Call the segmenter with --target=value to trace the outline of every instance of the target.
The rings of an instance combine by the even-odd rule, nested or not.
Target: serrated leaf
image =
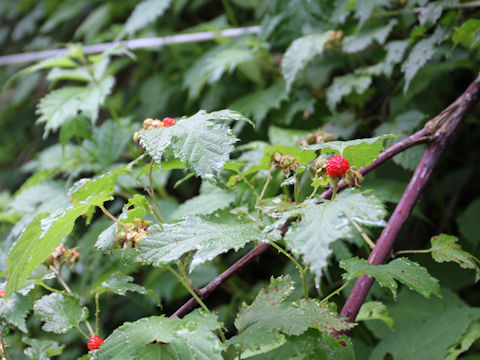
[[[372,82],[371,76],[367,76],[363,75],[359,76],[352,74],[346,74],[348,75],[339,76],[335,77],[333,82],[327,90],[327,103],[331,111],[334,112],[338,103],[342,100],[343,97],[355,91],[359,95],[363,94],[370,86]]]
[[[81,113],[88,118],[94,125],[98,117],[98,112],[100,107],[104,102],[106,97],[112,90],[114,83],[114,77],[106,77],[97,84],[92,84],[83,87],[79,86],[66,86],[51,92],[40,101],[37,107],[36,113],[40,115],[37,121],[39,123],[45,123],[45,133],[48,134],[50,130],[56,131],[64,123]]]
[[[107,198],[114,194],[114,186],[118,176],[126,171],[125,167],[121,167],[101,175],[91,178],[84,178],[79,180],[70,188],[69,193],[73,203],[84,201],[95,201],[95,197],[102,198]]]
[[[7,277],[8,283],[5,296],[9,296],[22,285],[27,278],[48,256],[55,248],[59,246],[63,238],[69,234],[72,230],[76,219],[88,211],[91,206],[95,205],[97,206],[110,199],[109,195],[105,196],[93,196],[85,201],[81,201],[66,208],[59,209],[50,213],[44,213],[37,215],[33,221],[28,225],[10,251],[7,260],[8,267],[7,272]]]
[[[287,299],[294,289],[294,285],[289,276],[272,279],[269,286],[261,290],[251,305],[243,307],[238,314],[234,325],[238,329],[239,334],[229,339],[228,345],[238,345],[243,350],[256,348],[263,345],[273,343],[282,339],[284,335],[302,335],[310,326],[326,334],[347,329],[353,326],[321,304],[317,299],[303,299],[296,301],[288,301]]]
[[[314,329],[310,329],[299,336],[288,336],[283,345],[271,351],[255,356],[249,356],[247,352],[242,353],[242,359],[257,360],[355,360],[355,351],[351,339],[345,336],[340,336],[338,340],[330,335],[323,334]]]
[[[53,357],[61,354],[66,345],[65,344],[59,345],[56,341],[47,340],[33,339],[24,337],[22,340],[25,344],[30,345],[24,350],[24,354],[29,358],[33,360],[49,360]]]
[[[132,13],[129,17],[125,25],[124,31],[130,36],[134,34],[139,30],[145,27],[149,24],[154,21],[159,17],[163,15],[170,5],[171,0],[145,0],[137,5]]]
[[[371,138],[359,139],[344,141],[333,141],[320,144],[305,146],[301,148],[308,150],[321,150],[321,154],[326,153],[340,154],[348,160],[351,166],[362,167],[369,165],[384,149],[381,139],[394,138],[399,135],[387,134]]]
[[[355,34],[345,37],[342,43],[342,50],[347,53],[353,53],[361,51],[367,48],[371,44],[375,41],[380,44],[383,45],[393,28],[399,22],[395,19],[391,19],[387,25],[382,26],[371,29],[365,30],[357,34]]]
[[[437,20],[441,17],[443,9],[442,4],[438,3],[431,3],[426,6],[420,8],[420,12],[418,13],[418,17],[420,25],[429,28],[434,25],[436,24]]]
[[[139,256],[148,263],[152,263],[155,266],[160,266],[179,259],[185,253],[196,250],[191,262],[191,269],[198,265],[210,260],[219,255],[232,249],[237,250],[241,248],[249,241],[262,239],[262,234],[257,223],[231,215],[227,212],[221,212],[208,216],[191,216],[178,223],[168,224],[163,224],[161,228],[150,227],[148,236],[142,238],[139,242]]]
[[[207,52],[190,67],[185,74],[184,79],[184,86],[189,89],[189,97],[194,99],[198,97],[205,85],[215,83],[226,73],[231,73],[240,65],[255,60],[257,56],[249,41],[230,41],[214,48]]]
[[[441,297],[440,288],[438,281],[428,273],[427,269],[412,261],[405,258],[398,258],[384,265],[374,265],[370,264],[364,259],[354,258],[340,261],[339,266],[347,272],[341,275],[345,280],[350,280],[361,275],[365,275],[374,277],[380,286],[388,288],[392,293],[393,297],[397,298],[397,290],[398,286],[396,281],[398,281],[427,298],[432,294]]]
[[[133,277],[118,272],[111,275],[106,281],[102,282],[100,286],[96,288],[93,292],[100,294],[104,292],[109,291],[115,294],[125,296],[127,291],[131,292],[135,292],[141,294],[145,294],[147,290],[142,286],[132,283]]]
[[[459,244],[457,244],[458,239],[454,236],[443,234],[431,238],[431,246],[432,256],[435,261],[440,263],[445,262],[454,262],[466,269],[473,269],[476,273],[475,280],[476,282],[480,280],[480,273],[479,260],[471,254],[463,250]]]
[[[142,130],[140,134],[140,142],[160,167],[166,149],[171,149],[175,157],[180,159],[185,165],[190,170],[196,175],[211,182],[218,179],[221,168],[229,158],[229,154],[233,151],[233,144],[238,140],[233,134],[232,130],[224,124],[217,124],[211,120],[237,120],[250,121],[239,113],[229,110],[225,110],[209,113],[202,110],[192,116],[179,120],[176,125],[165,128]]]
[[[283,155],[289,155],[293,157],[297,161],[300,166],[305,166],[315,159],[315,153],[312,151],[308,151],[298,147],[299,146],[287,146],[279,144],[274,145],[266,147],[264,150],[264,157],[260,161],[260,165],[269,165],[272,161],[272,155],[277,152]]]
[[[9,299],[3,298],[0,299],[0,318],[4,319],[7,323],[16,327],[22,332],[27,333],[26,320],[27,315],[31,311],[32,307],[32,303],[31,299],[18,293],[14,293]]]
[[[438,27],[432,35],[428,38],[424,39],[420,41],[414,46],[409,55],[407,59],[402,66],[402,70],[405,74],[405,78],[404,93],[406,93],[409,87],[411,81],[414,77],[420,68],[422,68],[433,56],[436,50],[435,46],[440,44],[445,38],[446,34],[445,30],[441,27]]]
[[[457,219],[457,223],[460,232],[463,237],[474,247],[478,246],[478,214],[480,214],[480,198],[475,198],[477,199],[472,200],[467,207],[463,212]]]
[[[114,331],[111,335],[107,337],[99,350],[93,355],[95,360],[130,360],[143,352],[148,344],[154,342],[163,344],[160,349],[161,354],[157,355],[163,359],[202,360],[223,360],[221,353],[224,347],[213,331],[221,326],[214,315],[205,313],[201,310],[196,310],[182,319],[177,317],[169,318],[162,316],[153,316],[130,323],[125,323]]]
[[[311,270],[315,275],[315,279],[318,285],[323,268],[327,265],[327,258],[331,253],[330,244],[341,239],[351,239],[356,233],[345,213],[346,213],[358,223],[365,225],[383,225],[386,212],[381,201],[375,197],[349,191],[343,191],[333,200],[318,204],[310,204],[301,210],[301,221],[292,225],[285,235],[285,241],[288,247],[297,255],[302,256],[304,262],[309,265]]]
[[[382,303],[378,301],[372,301],[363,303],[355,319],[357,322],[361,321],[376,320],[380,320],[384,322],[390,329],[393,329],[394,322],[392,318],[388,315],[388,311],[386,306]]]
[[[40,300],[35,301],[34,306],[35,315],[39,317],[44,323],[42,327],[44,331],[57,333],[58,334],[63,334],[73,327],[78,326],[79,322],[85,320],[88,316],[88,309],[80,304],[80,299],[74,296],[67,296],[57,293],[51,293],[53,294],[43,296]]]
[[[478,320],[471,324],[467,331],[462,337],[457,345],[450,348],[446,357],[445,356],[445,360],[456,360],[459,356],[461,354],[468,350],[472,346],[474,342],[480,338],[480,321]]]
[[[409,42],[408,40],[399,40],[395,41],[392,41],[386,44],[384,48],[388,51],[385,57],[385,65],[384,72],[387,76],[391,76],[393,69],[394,65],[399,63],[402,61]]]
[[[480,20],[476,19],[469,19],[463,23],[460,27],[455,30],[453,36],[453,40],[472,50],[476,48],[480,45]]]
[[[308,35],[297,39],[291,43],[284,55],[282,61],[282,74],[286,82],[287,92],[289,92],[293,83],[295,80],[299,72],[311,61],[316,57],[323,54],[326,44],[332,39],[333,31],[328,31],[324,33]]]
[[[171,215],[171,219],[176,219],[191,215],[208,215],[218,210],[222,210],[229,207],[234,200],[236,195],[232,192],[229,192],[215,187],[215,188],[207,192],[198,195],[182,203]]]

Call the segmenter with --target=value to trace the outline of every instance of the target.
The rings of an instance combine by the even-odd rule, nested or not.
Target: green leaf
[[[421,68],[432,58],[436,51],[435,46],[440,44],[445,38],[446,34],[445,30],[441,27],[438,27],[432,35],[428,38],[424,39],[420,41],[414,46],[409,55],[407,59],[402,66],[402,70],[405,74],[405,78],[404,93],[406,93],[409,87],[411,81],[414,77],[420,68]]]
[[[334,112],[338,103],[342,100],[343,97],[355,91],[359,95],[365,92],[370,86],[372,82],[371,76],[359,76],[352,74],[349,74],[341,76],[336,76],[332,84],[327,90],[327,103],[331,111]]]
[[[53,357],[61,354],[66,345],[65,344],[59,345],[56,341],[47,340],[33,339],[24,337],[22,340],[25,344],[30,345],[24,350],[24,354],[29,358],[33,360],[49,360]]]
[[[176,219],[191,215],[207,215],[219,210],[221,210],[229,207],[235,199],[236,195],[232,192],[229,192],[219,188],[211,186],[208,190],[202,190],[206,188],[205,184],[210,184],[208,183],[203,183],[201,193],[197,196],[190,199],[181,204],[171,215],[171,219]]]
[[[318,56],[323,54],[326,44],[331,40],[334,33],[333,31],[328,31],[324,33],[308,35],[297,39],[291,43],[284,55],[282,61],[282,74],[286,82],[287,92],[289,92],[294,81],[300,71],[306,67],[308,63]]]
[[[134,34],[139,30],[145,27],[154,21],[159,17],[163,15],[170,5],[172,0],[145,0],[137,5],[132,13],[129,17],[125,25],[124,31],[130,36]]]
[[[387,52],[385,59],[385,69],[384,71],[387,76],[391,76],[392,74],[394,65],[400,63],[403,59],[406,50],[408,46],[409,42],[408,40],[398,40],[396,41],[391,41],[385,45]]]
[[[460,341],[457,346],[450,347],[447,355],[444,360],[453,360],[457,359],[459,355],[470,349],[473,343],[480,338],[480,321],[477,320],[471,324],[467,331],[462,337]]]
[[[414,262],[404,258],[398,258],[384,265],[374,265],[370,264],[364,259],[359,259],[356,257],[351,259],[341,260],[339,266],[347,272],[342,275],[345,280],[350,280],[361,275],[365,275],[374,277],[380,286],[388,288],[392,293],[393,297],[397,298],[397,290],[398,286],[396,280],[407,286],[412,290],[416,291],[428,299],[432,293],[441,298],[440,287],[438,281],[428,273],[427,269]]]
[[[34,302],[34,309],[35,315],[39,317],[45,324],[41,327],[44,331],[57,333],[58,334],[63,334],[73,327],[78,326],[80,321],[87,319],[88,315],[88,309],[82,306],[78,297],[72,296],[67,296],[57,293],[51,293],[53,294],[42,296],[44,297]]]
[[[315,159],[315,153],[312,151],[303,150],[297,146],[287,146],[279,144],[274,145],[266,147],[264,150],[264,157],[260,160],[260,164],[269,164],[272,160],[272,155],[277,152],[283,155],[289,155],[295,158],[299,165],[305,166]]]
[[[477,199],[472,200],[464,211],[457,219],[457,223],[460,232],[463,237],[474,247],[478,246],[478,214],[480,214],[480,198],[475,198]]]
[[[262,238],[262,233],[257,227],[257,223],[232,215],[227,212],[219,212],[208,216],[191,216],[178,223],[164,224],[160,227],[150,227],[148,236],[142,238],[139,242],[139,249],[140,257],[148,263],[152,263],[155,266],[160,266],[179,259],[185,253],[196,250],[191,262],[191,269],[219,255],[232,249],[238,250],[251,240],[258,240]]]
[[[0,299],[0,318],[4,319],[7,323],[16,327],[22,332],[27,333],[28,331],[26,325],[26,318],[28,314],[32,308],[32,303],[31,299],[18,293],[14,293],[9,299],[3,298]]]
[[[226,73],[231,73],[240,65],[257,59],[257,56],[248,40],[242,41],[230,41],[224,44],[219,45],[207,52],[190,67],[185,74],[184,79],[184,86],[189,89],[189,97],[194,99],[198,97],[201,91],[205,85],[215,83]]]
[[[382,26],[371,29],[365,30],[357,34],[355,34],[345,37],[342,43],[342,48],[344,52],[349,53],[353,53],[361,51],[365,49],[375,41],[381,45],[383,45],[388,37],[394,26],[395,26],[399,23],[396,19],[391,19],[387,25]]]
[[[467,331],[471,323],[480,319],[480,309],[468,307],[464,305],[445,304],[445,301],[423,300],[418,297],[409,296],[408,298],[402,295],[412,294],[408,291],[401,291],[395,311],[395,332],[391,332],[375,347],[370,356],[369,360],[383,360],[388,353],[395,359],[411,359],[420,360],[445,359],[449,352],[449,348],[456,345]],[[392,306],[391,313],[394,311]]]
[[[7,277],[8,283],[6,291],[6,297],[10,296],[13,292],[21,286],[27,278],[48,256],[55,248],[59,246],[63,238],[69,234],[72,230],[76,219],[88,211],[91,206],[96,205],[97,206],[110,199],[108,194],[104,196],[93,196],[85,201],[81,201],[66,208],[59,209],[48,214],[44,213],[37,215],[33,221],[29,224],[11,249],[7,259],[8,268],[7,273]]]
[[[246,352],[242,353],[242,359],[257,360],[334,360],[355,360],[355,351],[351,339],[345,336],[340,336],[338,340],[330,335],[323,334],[314,329],[310,329],[299,336],[291,336],[287,337],[283,345],[271,351],[255,356],[248,356]]]
[[[432,256],[435,261],[440,263],[445,262],[455,262],[463,268],[466,269],[471,269],[475,270],[476,274],[475,280],[476,282],[480,280],[480,273],[479,260],[471,254],[463,250],[460,245],[456,243],[459,240],[454,236],[446,235],[445,233],[431,238],[431,243]]]
[[[110,359],[121,360],[130,360],[142,353],[151,342],[161,343],[160,353],[157,358],[167,359],[198,360],[222,360],[223,345],[216,336],[213,331],[221,326],[214,315],[205,313],[201,310],[196,310],[182,319],[177,317],[169,318],[162,316],[152,316],[130,323],[125,323],[114,331],[111,335],[107,337],[99,350],[94,355],[94,360],[106,360]]]
[[[259,90],[244,96],[235,101],[230,107],[235,110],[252,117],[255,121],[256,127],[260,127],[262,122],[271,109],[278,109],[282,101],[286,100],[288,96],[285,90],[285,86],[281,81],[275,84],[268,88]]]
[[[308,150],[321,150],[321,154],[326,153],[340,154],[348,160],[351,166],[359,167],[363,167],[371,164],[372,162],[384,149],[381,139],[393,138],[399,135],[387,134],[371,138],[358,139],[347,141],[333,141],[320,144],[305,146],[301,148]]]
[[[212,120],[237,120],[250,121],[239,113],[229,110],[225,110],[209,113],[202,110],[192,116],[179,120],[174,126],[140,131],[140,142],[160,167],[166,149],[171,149],[175,157],[180,159],[185,165],[190,170],[196,175],[211,182],[219,179],[219,174],[222,167],[229,158],[229,154],[233,151],[233,144],[238,140],[233,134],[232,130],[224,124],[216,124]]]
[[[109,291],[115,294],[125,296],[127,291],[134,292],[141,294],[145,294],[147,290],[142,286],[132,283],[133,277],[118,272],[111,275],[106,281],[102,282],[100,286],[91,291],[100,294],[104,292]]]
[[[453,40],[472,50],[476,48],[480,45],[480,19],[469,19],[464,22],[461,26],[454,31],[453,36]]]
[[[322,274],[322,270],[327,264],[327,258],[331,253],[330,244],[341,239],[351,239],[356,235],[356,231],[351,224],[345,214],[346,213],[359,224],[380,226],[385,224],[383,220],[386,213],[382,202],[375,197],[353,192],[347,190],[342,192],[333,200],[318,204],[308,204],[301,212],[301,221],[292,225],[285,235],[285,241],[288,247],[297,255],[301,255],[305,263],[309,265],[315,276],[317,285]]]
[[[45,123],[45,134],[48,134],[50,130],[56,130],[69,120],[81,113],[91,120],[92,124],[95,124],[100,106],[103,105],[106,97],[112,90],[114,83],[114,77],[106,77],[97,84],[91,84],[85,87],[75,86],[65,86],[60,89],[52,91],[39,102],[36,113],[40,115],[37,121],[39,123]]]
[[[384,322],[390,329],[393,329],[394,320],[388,315],[388,311],[386,306],[382,303],[378,301],[371,301],[363,303],[355,319],[357,322],[361,321],[376,320],[380,320]]]
[[[420,8],[420,12],[418,13],[418,17],[420,25],[429,28],[434,25],[436,24],[437,20],[441,17],[443,9],[442,4],[438,3],[431,3],[426,6]]]
[[[287,299],[294,289],[294,285],[289,276],[277,278],[272,278],[269,286],[261,290],[250,306],[244,306],[239,312],[235,321],[235,326],[238,330],[239,334],[229,339],[228,345],[238,345],[242,350],[254,349],[260,346],[277,342],[283,339],[284,335],[302,335],[310,326],[326,334],[351,328],[353,326],[321,304],[317,299],[303,299],[296,301],[291,301]]]

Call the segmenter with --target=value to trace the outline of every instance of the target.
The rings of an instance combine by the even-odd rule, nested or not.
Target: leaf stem
[[[360,234],[365,241],[372,250],[375,246],[375,244],[370,238],[367,234],[354,220],[345,210],[344,213],[349,220],[355,228]]]
[[[40,282],[39,285],[43,287],[47,290],[51,292],[58,293],[65,295],[69,295],[69,294],[65,292],[51,287],[47,285],[43,282]]]
[[[300,185],[299,183],[300,177],[297,173],[296,176],[296,180],[294,186],[294,201],[298,203],[299,195],[299,189]]]
[[[266,180],[261,192],[258,199],[257,200],[257,204],[262,200],[265,194],[267,188],[272,179],[272,168],[270,168],[267,179]]]
[[[246,184],[250,187],[254,194],[257,200],[257,204],[260,200],[260,196],[255,188],[242,173],[237,171],[237,173],[240,177],[245,183]]]
[[[306,281],[306,269],[301,266],[298,261],[285,250],[280,246],[273,241],[270,241],[270,245],[276,249],[294,263],[298,270],[300,275],[301,280],[305,298],[308,298],[308,287]]]
[[[100,310],[99,305],[99,294],[97,291],[95,294],[95,334],[97,334],[98,336],[99,330],[99,314]]]
[[[152,198],[152,202],[153,204],[152,209],[154,212],[159,221],[163,223],[164,222],[159,208],[157,199],[155,191],[153,187],[152,173],[153,169],[154,162],[153,157],[150,163],[150,166],[148,174],[149,186],[150,191],[149,193]]]
[[[431,248],[430,249],[420,250],[402,250],[395,252],[395,255],[402,254],[419,254],[426,253],[430,253],[434,250]]]
[[[336,295],[340,293],[352,280],[353,279],[351,279],[346,282],[340,287],[334,291],[326,297],[320,301],[322,302],[320,303],[324,303],[328,301],[327,300]]]
[[[169,265],[166,266],[167,270],[169,270],[177,279],[184,287],[193,297],[202,308],[206,312],[211,314],[211,312],[208,308],[196,293],[185,278],[179,274]],[[221,328],[219,328],[218,331],[219,335],[221,339],[224,344],[226,341],[226,337]],[[227,353],[230,359],[233,360],[230,353],[227,350]]]
[[[118,224],[118,225],[123,227],[125,228],[129,227],[127,225],[123,223],[108,211],[104,206],[105,205],[100,205],[98,206],[104,214]]]
[[[336,196],[338,188],[339,178],[332,178],[331,181],[331,185],[332,191],[331,200],[334,200]]]
[[[2,356],[2,360],[12,360],[10,356],[7,354],[6,349],[7,345],[6,344],[5,339],[3,336],[3,334],[0,334],[0,340],[1,338],[0,347],[0,355]]]

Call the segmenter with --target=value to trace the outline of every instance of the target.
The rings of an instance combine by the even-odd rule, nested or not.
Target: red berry
[[[0,298],[3,298],[5,294],[6,290],[7,289],[2,289],[4,288],[0,289]]]
[[[102,345],[104,341],[103,338],[102,338],[98,336],[91,336],[89,340],[87,346],[89,350],[90,351],[99,349],[101,345]]]
[[[331,158],[330,158],[326,165],[326,171],[328,175],[334,178],[337,177],[344,175],[347,171],[349,167],[349,163],[346,158],[343,157],[339,155],[335,155]]]
[[[163,126],[166,127],[172,126],[176,124],[176,120],[172,118],[166,117],[161,121],[163,122]]]

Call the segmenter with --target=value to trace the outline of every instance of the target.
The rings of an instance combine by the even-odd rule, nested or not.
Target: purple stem
[[[395,211],[370,256],[369,261],[374,264],[382,263],[391,250],[395,239],[411,211],[418,197],[454,130],[467,114],[477,99],[480,82],[474,81],[464,93],[453,103],[435,118],[428,122],[424,128],[390,147],[369,165],[359,170],[364,175],[401,152],[418,144],[432,142],[427,149]],[[204,287],[196,291],[200,298],[204,299],[222,284],[242,269],[249,263],[270,247],[269,243],[261,243],[225,271]],[[374,279],[364,276],[360,276],[341,313],[353,321],[371,286]],[[182,317],[190,312],[198,305],[195,299],[191,298],[171,316]],[[322,198],[330,198],[332,193],[331,188],[321,194]],[[290,224],[286,222],[282,229],[282,235],[286,232]],[[339,182],[338,192],[346,187],[345,183]],[[447,122],[443,122],[448,117]]]
[[[435,135],[434,140],[427,148],[411,179],[387,225],[382,232],[373,250],[368,259],[369,263],[376,265],[382,264],[388,256],[399,233],[415,205],[421,192],[425,186],[435,166],[458,125],[467,115],[477,99],[480,87],[480,81],[474,81],[460,97],[438,116],[430,121],[424,128]],[[358,279],[340,314],[341,316],[348,317],[349,321],[353,322],[375,279],[362,274]]]

